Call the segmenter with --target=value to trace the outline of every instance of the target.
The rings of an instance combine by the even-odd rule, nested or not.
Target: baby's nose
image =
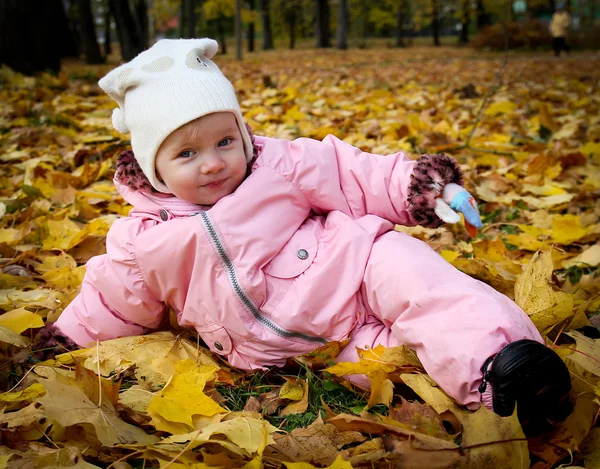
[[[225,168],[225,162],[220,156],[215,154],[212,154],[207,156],[204,160],[202,164],[202,169],[201,167],[202,172],[206,174],[213,173],[217,172]]]

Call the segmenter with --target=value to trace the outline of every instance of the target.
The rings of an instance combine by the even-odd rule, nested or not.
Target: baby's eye
[[[190,150],[184,150],[186,151],[182,151],[179,155],[179,157],[184,158],[190,158],[193,154],[194,153]]]
[[[226,146],[230,144],[232,140],[231,138],[224,138],[218,143],[218,147],[222,147]]]

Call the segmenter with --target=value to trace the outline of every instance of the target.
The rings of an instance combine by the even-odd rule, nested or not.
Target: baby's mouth
[[[224,179],[215,180],[215,181],[205,184],[200,187],[203,187],[212,188],[212,189],[221,187],[223,184],[227,179],[228,178],[224,178]]]

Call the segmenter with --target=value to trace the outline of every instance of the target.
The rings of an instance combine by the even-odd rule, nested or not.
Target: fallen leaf
[[[405,374],[401,376],[404,382],[410,387],[429,405],[439,414],[449,411],[458,419],[463,429],[460,445],[465,455],[459,466],[474,469],[489,466],[493,467],[528,468],[530,463],[526,439],[516,416],[516,409],[511,417],[501,417],[483,406],[478,410],[474,412],[461,408],[423,375],[415,374],[409,375]]]
[[[0,315],[0,327],[8,328],[17,334],[19,334],[28,329],[33,328],[40,328],[44,326],[44,321],[40,316],[23,308],[18,308]]]
[[[148,414],[152,417],[157,415],[170,422],[181,423],[187,425],[189,430],[193,429],[192,415],[198,415],[211,416],[226,411],[203,392],[207,381],[213,380],[216,376],[217,367],[207,365],[198,366],[195,361],[188,359],[176,363],[174,374],[163,389],[154,396],[147,409]],[[164,429],[158,424],[156,429]]]
[[[272,434],[279,430],[266,421],[253,418],[239,417],[234,419],[207,426],[200,431],[191,432],[186,434],[175,435],[162,440],[165,443],[174,443],[190,441],[192,449],[205,442],[214,434],[220,434],[224,435],[233,443],[250,454],[262,454],[266,446],[275,443]]]
[[[364,442],[366,439],[359,431],[338,431],[334,425],[326,423],[319,417],[312,424],[305,428],[297,428],[285,435],[275,434],[274,437],[277,453],[284,457],[280,459],[296,462],[306,462],[310,461],[319,463],[325,465],[331,464],[335,459],[339,451],[345,446],[356,443]]]
[[[552,257],[550,251],[535,253],[522,275],[520,275],[515,285],[515,301],[530,317],[538,329],[544,333],[559,323],[573,316],[573,300],[571,296],[563,292],[553,290],[550,284],[550,280],[553,270]]]
[[[109,401],[103,401],[101,408],[93,404],[85,394],[76,384],[74,379],[65,377],[55,372],[53,376],[46,378],[37,378],[38,382],[46,389],[46,394],[42,397],[35,400],[43,406],[46,417],[58,423],[63,427],[80,424],[90,424],[94,429],[98,440],[105,446],[113,446],[118,444],[135,442],[136,443],[149,444],[157,441],[156,437],[147,434],[137,427],[127,424],[118,418],[118,415]]]

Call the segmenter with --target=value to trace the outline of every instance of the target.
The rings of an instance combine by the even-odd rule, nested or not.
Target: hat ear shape
[[[198,51],[198,55],[204,56],[208,59],[210,59],[217,53],[218,49],[218,44],[215,40],[207,38],[196,40],[196,44],[194,44],[194,48]]]
[[[114,127],[118,132],[123,133],[129,133],[130,131],[125,121],[125,113],[119,108],[114,108],[112,115],[112,123]]]

